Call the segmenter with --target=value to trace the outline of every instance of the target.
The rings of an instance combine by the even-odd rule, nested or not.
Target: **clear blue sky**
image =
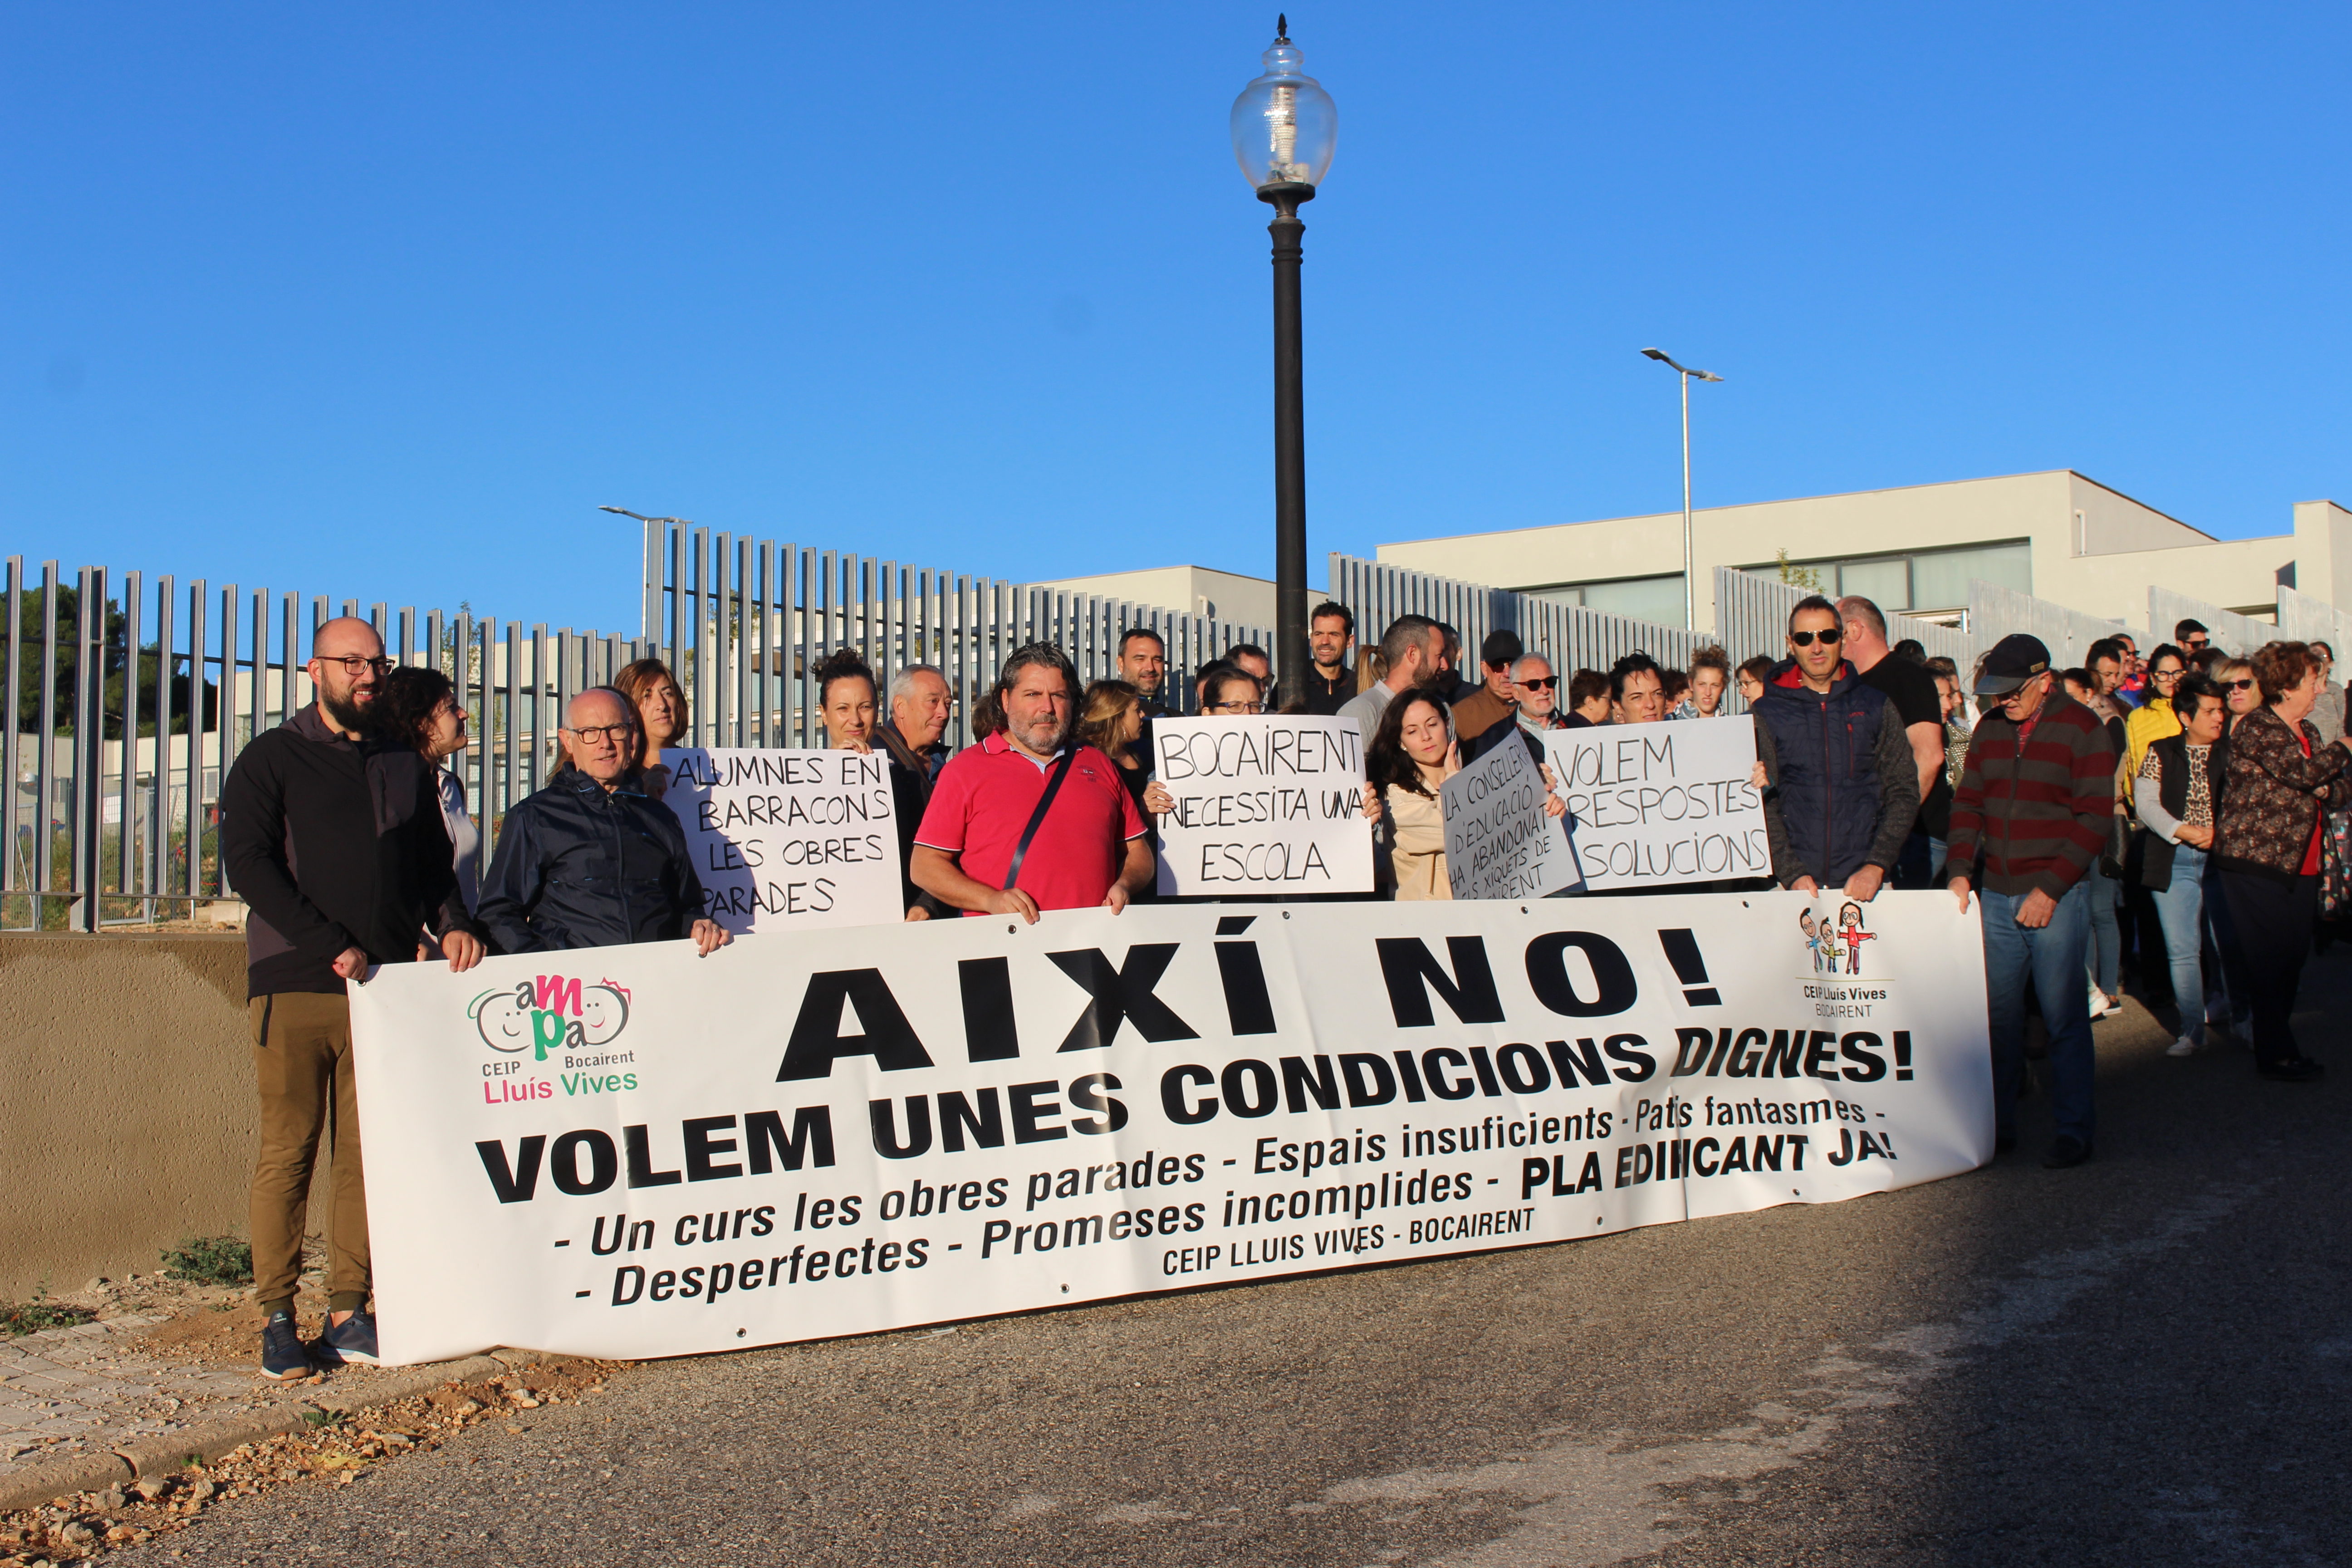
[[[633,536],[597,502],[962,570],[1032,578],[1181,562],[1271,574],[1267,217],[1232,165],[1224,117],[1269,38],[1275,5],[184,5],[16,3],[1,11],[0,552],[635,630]],[[1885,7],[1349,5],[1293,6],[1294,36],[1340,108],[1339,151],[1306,232],[1310,549],[1660,510],[1679,504],[1674,377],[1635,352],[1652,342],[1729,378],[1694,394],[1702,505],[2071,466],[2221,536],[2286,531],[2294,500],[2352,495],[2343,79],[2352,18],[2342,5]]]

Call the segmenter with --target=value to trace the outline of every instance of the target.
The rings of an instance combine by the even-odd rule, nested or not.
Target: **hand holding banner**
[[[1164,895],[1280,895],[1292,898],[1318,893],[1372,890],[1371,832],[1360,811],[1364,774],[1360,731],[1356,721],[1305,716],[1265,716],[1154,720],[1152,732],[1156,779],[1174,795],[1176,808],[1160,817],[1159,890]]]
[[[1540,773],[1513,722],[1512,732],[1443,784],[1441,792],[1445,839],[1445,864],[1454,900],[1541,898],[1582,882],[1562,821],[1549,816],[1545,808],[1549,795]]]
[[[1760,794],[1750,780],[1756,757],[1752,718],[1742,716],[1548,731],[1544,738],[1558,787],[1569,804],[1569,830],[1590,889],[1663,888],[1680,883],[1769,875],[1771,865]]]
[[[903,918],[899,842],[887,755],[833,749],[666,749],[661,755],[673,776],[664,796],[684,828],[710,919],[735,934],[815,927],[894,923]]]

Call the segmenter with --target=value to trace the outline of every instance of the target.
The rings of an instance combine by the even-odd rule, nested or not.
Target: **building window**
[[[1668,626],[1681,626],[1685,613],[1683,575],[1676,574],[1533,587],[1519,590],[1533,597]]]
[[[1972,578],[2027,594],[2032,593],[2031,546],[2021,542],[1865,556],[1792,560],[1790,565],[1814,573],[1822,593],[1831,596],[1854,595],[1872,599],[1883,611],[1925,616],[1964,609],[1968,603],[1968,584]],[[1775,563],[1741,568],[1748,573],[1779,581],[1780,569]]]

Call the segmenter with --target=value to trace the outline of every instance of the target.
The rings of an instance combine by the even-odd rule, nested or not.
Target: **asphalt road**
[[[2098,1154],[2077,1171],[2042,1171],[2047,1107],[2030,1102],[2023,1149],[1971,1175],[1840,1205],[1778,1209],[1559,1245],[1055,1311],[933,1331],[646,1364],[614,1379],[604,1400],[541,1410],[524,1436],[480,1431],[342,1487],[288,1486],[115,1561],[769,1564],[1456,1564],[1514,1568],[1595,1563],[2290,1564],[2352,1562],[2352,1120],[2351,956],[2338,951],[2313,965],[2297,1027],[2337,1079],[2316,1088],[2261,1083],[2242,1052],[2174,1060],[2145,1012],[2102,1024]]]

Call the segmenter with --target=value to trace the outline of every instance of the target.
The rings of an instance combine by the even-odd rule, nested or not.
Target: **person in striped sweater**
[[[1993,1067],[1997,1148],[2014,1146],[2016,1101],[2023,1069],[2026,987],[2033,985],[2049,1033],[2056,1133],[2044,1165],[2059,1169],[2080,1164],[2091,1152],[2094,1131],[2094,1051],[2083,976],[2090,929],[2088,871],[2105,843],[2113,809],[2116,744],[2099,716],[2063,693],[2040,639],[2017,634],[2001,639],[1984,658],[1974,689],[1993,700],[1973,734],[1951,809],[1948,884],[1966,912],[1973,890],[1980,904]]]

